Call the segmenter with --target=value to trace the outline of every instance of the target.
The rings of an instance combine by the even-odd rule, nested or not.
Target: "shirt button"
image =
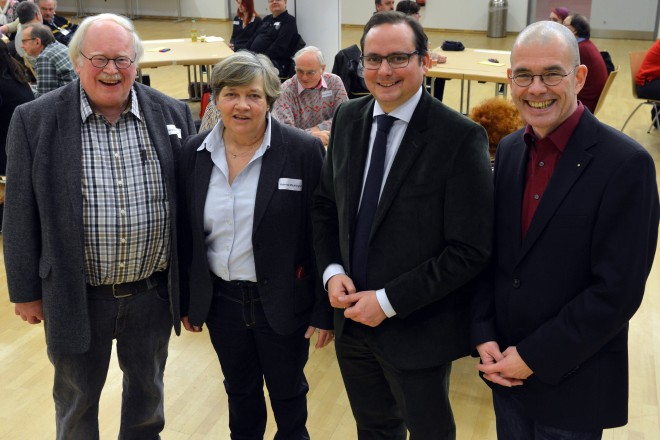
[[[119,267],[122,268],[126,267],[125,266],[124,263],[119,263]]]
[[[546,164],[542,161],[540,163],[539,161],[539,166],[542,167]]]
[[[119,154],[117,153],[115,153],[114,156],[115,158],[119,158]]]
[[[126,215],[126,212],[123,208],[120,212],[121,215],[124,216]]]
[[[118,186],[122,186],[123,185],[123,181],[119,180],[118,182]]]
[[[520,287],[521,283],[522,282],[518,279],[513,279],[513,280],[512,284],[513,288],[518,289]]]
[[[122,244],[124,244],[128,241],[124,238],[122,238],[121,241]]]
[[[539,200],[540,198],[541,197],[537,194],[536,194],[532,197],[536,200]]]

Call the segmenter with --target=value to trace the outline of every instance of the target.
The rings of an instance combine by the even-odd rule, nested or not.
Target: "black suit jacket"
[[[487,263],[491,252],[492,220],[492,179],[486,134],[483,128],[423,92],[405,134],[386,181],[375,217],[368,248],[368,289],[384,289],[397,315],[382,322],[374,331],[377,342],[389,362],[402,369],[426,368],[453,360],[469,353],[469,292],[461,288],[477,275]],[[366,97],[349,101],[340,106],[334,117],[329,147],[314,205],[314,239],[319,270],[323,271],[330,263],[339,263],[349,271],[353,229],[358,209],[372,121],[374,98]],[[335,329],[340,338],[344,322],[343,309],[335,311]]]
[[[311,200],[313,191],[318,184],[324,149],[319,140],[296,129],[285,126],[272,119],[271,144],[263,157],[255,204],[252,240],[259,293],[267,319],[273,330],[280,334],[290,334],[304,324],[326,329],[332,328],[332,312],[316,269],[311,239]],[[188,139],[183,148],[180,172],[180,196],[183,204],[181,221],[182,315],[189,315],[190,324],[199,325],[205,322],[214,294],[207,257],[206,235],[203,224],[203,214],[213,163],[208,150],[196,151],[209,133],[205,132]],[[299,179],[303,182],[302,191],[279,190],[279,180],[283,178]],[[307,275],[300,280],[296,277],[297,267],[302,267]]]
[[[518,393],[529,413],[539,422],[566,429],[591,430],[624,425],[627,420],[628,382],[627,342],[628,322],[640,305],[656,247],[658,228],[658,197],[653,160],[639,144],[616,130],[601,123],[586,109],[559,162],[534,216],[525,240],[521,238],[521,212],[528,153],[521,130],[505,138],[498,147],[495,165],[495,251],[490,279],[476,301],[473,331],[474,344],[496,340],[502,350],[513,345],[534,373],[523,386],[506,389],[488,382],[497,391]]]

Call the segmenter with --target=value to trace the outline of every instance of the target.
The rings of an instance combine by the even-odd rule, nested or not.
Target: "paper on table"
[[[499,67],[504,66],[506,65],[503,63],[495,63],[488,61],[480,61],[479,64],[487,65],[491,66],[495,66]]]
[[[158,52],[162,50],[168,48],[164,46],[163,47],[159,47],[147,49],[148,52]]]
[[[206,42],[221,42],[225,41],[224,38],[215,36],[206,36]]]

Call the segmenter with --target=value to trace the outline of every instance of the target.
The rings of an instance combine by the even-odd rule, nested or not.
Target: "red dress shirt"
[[[549,183],[564,150],[574,131],[577,126],[584,111],[584,107],[579,101],[576,111],[554,130],[544,138],[538,139],[534,133],[531,126],[527,125],[524,134],[524,140],[529,148],[529,155],[527,165],[526,180],[523,198],[521,218],[522,234],[524,240],[535,212]]]

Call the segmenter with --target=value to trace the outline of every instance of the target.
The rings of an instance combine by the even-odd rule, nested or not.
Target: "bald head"
[[[519,48],[532,45],[545,46],[549,46],[552,50],[557,50],[555,46],[558,41],[563,45],[568,52],[570,58],[570,62],[574,65],[580,65],[579,52],[576,38],[567,27],[562,24],[550,21],[540,21],[531,24],[522,30],[514,42],[511,54],[511,64],[514,64],[516,53]],[[568,54],[562,53],[562,57]]]

